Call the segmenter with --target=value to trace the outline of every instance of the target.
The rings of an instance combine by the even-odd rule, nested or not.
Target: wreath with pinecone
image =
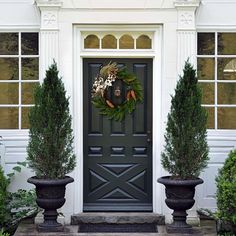
[[[92,104],[100,110],[100,114],[107,116],[109,119],[113,119],[117,121],[122,121],[127,113],[131,114],[135,109],[138,103],[142,102],[143,98],[143,90],[141,85],[137,78],[134,74],[129,73],[125,67],[119,68],[115,62],[111,63],[111,62],[101,68],[98,76],[96,77],[92,86]],[[113,87],[117,82],[122,86]],[[117,100],[121,102],[116,103],[112,100]]]

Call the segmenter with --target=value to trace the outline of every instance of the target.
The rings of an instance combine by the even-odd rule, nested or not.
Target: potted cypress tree
[[[209,148],[206,140],[207,134],[206,130],[207,118],[206,110],[201,105],[201,90],[197,82],[196,72],[188,61],[185,64],[183,76],[178,81],[174,96],[172,96],[171,107],[170,111],[168,115],[165,137],[165,143],[164,150],[162,153],[162,167],[169,172],[172,176],[165,176],[158,179],[158,182],[165,185],[166,197],[165,201],[168,207],[174,210],[173,213],[173,223],[167,226],[167,232],[172,233],[192,233],[192,227],[186,223],[186,210],[191,208],[194,204],[195,186],[204,182],[199,177],[200,173],[207,165]]]
[[[73,137],[71,125],[72,118],[69,111],[69,98],[66,97],[66,92],[62,81],[59,77],[56,63],[54,62],[46,72],[46,77],[41,85],[36,88],[34,96],[35,100],[35,105],[30,109],[29,116],[30,129],[29,132],[29,143],[27,149],[28,154],[27,159],[29,167],[35,172],[35,176],[28,179],[28,182],[35,185],[37,197],[36,201],[39,207],[44,209],[44,222],[38,225],[38,230],[44,232],[54,232],[63,231],[63,226],[57,222],[57,218],[58,214],[57,209],[63,206],[65,202],[65,189],[67,184],[73,182],[73,178],[66,176],[66,174],[72,171],[75,166],[75,156],[73,152]]]

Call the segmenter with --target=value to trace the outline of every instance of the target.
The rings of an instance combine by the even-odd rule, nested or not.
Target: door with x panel
[[[83,59],[83,95],[84,101],[83,114],[84,134],[83,132],[84,168],[84,211],[152,211],[152,64],[152,59],[104,59],[100,58],[96,59]],[[134,73],[142,84],[144,97],[143,102],[137,105],[135,110],[131,115],[127,114],[125,118],[122,122],[111,120],[100,114],[98,109],[91,104],[91,92],[94,79],[98,74],[101,66],[105,65],[111,61],[117,62],[119,66],[125,66],[130,73]]]

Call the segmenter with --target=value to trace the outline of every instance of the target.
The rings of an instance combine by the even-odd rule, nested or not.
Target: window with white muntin
[[[39,41],[37,32],[0,32],[0,104],[0,129],[25,129],[29,128],[28,117],[29,108],[34,105],[33,96],[34,87],[39,83]]]
[[[236,33],[228,32],[203,32],[198,34],[197,70],[199,82],[203,92],[203,106],[208,110],[208,129],[236,129]]]
[[[130,31],[126,32],[113,32],[105,31],[103,32],[82,32],[82,48],[87,51],[88,50],[111,50],[109,49],[116,50],[149,50],[153,49],[153,32],[134,32]]]

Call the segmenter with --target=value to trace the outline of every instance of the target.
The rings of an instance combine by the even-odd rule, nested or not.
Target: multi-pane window
[[[203,93],[203,106],[208,110],[208,129],[236,129],[236,33],[225,33],[215,32],[213,33],[198,33],[198,45],[197,68],[198,77]]]
[[[33,92],[35,87],[39,82],[39,50],[38,33],[32,32],[24,32],[10,33],[6,32],[2,33],[0,31],[0,129],[26,129],[29,127],[28,118],[28,113],[29,109],[33,104]]]

